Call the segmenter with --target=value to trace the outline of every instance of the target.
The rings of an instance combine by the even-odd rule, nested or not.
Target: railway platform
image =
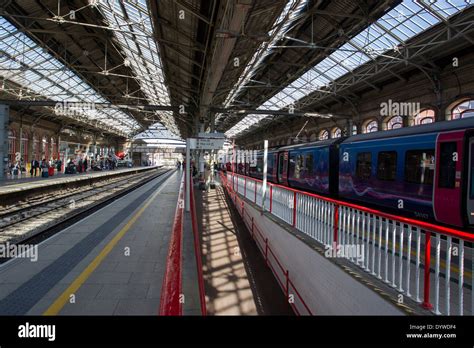
[[[4,211],[0,228],[2,245],[11,245],[22,251],[0,264],[0,314],[9,315],[345,315],[427,315],[450,314],[472,315],[472,236],[461,232],[391,215],[383,212],[269,183],[264,197],[261,180],[229,172],[216,176],[216,184],[202,190],[196,180],[185,180],[184,171],[146,167],[119,171],[115,173],[95,173],[74,178],[80,182],[116,174],[117,180],[87,192],[71,192],[64,204],[45,195],[46,203],[34,202],[9,213]],[[50,186],[40,182],[26,183],[32,192],[42,187],[61,186],[73,179],[57,177]],[[185,193],[190,188],[190,210],[185,209]],[[67,205],[70,200],[74,201],[76,212]],[[92,197],[100,201],[89,207]],[[5,189],[17,190],[14,185]]]
[[[474,283],[474,1],[466,0],[272,0],[219,1],[215,0],[110,1],[88,0],[0,0],[0,348],[33,344],[126,344],[135,347],[146,339],[158,343],[284,343],[377,344],[473,345]],[[261,321],[269,321],[270,333],[262,329]]]
[[[207,191],[197,191],[195,195],[199,229],[201,240],[202,260],[205,288],[207,312],[210,315],[290,315],[294,314],[283,293],[276,291],[278,284],[265,262],[264,258],[252,240],[246,226],[238,219],[239,215],[226,195],[220,180],[217,180],[215,188]]]
[[[0,266],[0,315],[263,315],[294,315],[283,293],[276,290],[278,285],[258,248],[253,242],[245,225],[238,221],[238,215],[219,182],[214,190],[202,191],[192,185],[193,204],[190,212],[185,211],[183,202],[185,186],[184,175],[179,169],[164,172],[96,210],[53,231],[32,229],[27,238],[3,240],[3,244],[13,250],[22,250],[14,255],[3,254]]]
[[[171,229],[176,207],[181,178],[180,173],[175,171],[152,181],[46,240],[34,246],[37,250],[37,261],[26,258],[15,258],[0,266],[1,291],[0,310],[1,315],[133,315],[158,315],[163,279],[165,273]]]
[[[157,168],[158,167],[152,166],[147,167],[119,168],[114,170],[100,171],[95,172],[91,171],[85,173],[69,174],[59,173],[44,179],[40,176],[34,177],[26,177],[10,179],[7,179],[0,181],[0,195],[24,191],[37,190],[44,187],[76,183],[87,182],[88,180],[101,179],[114,176],[132,173],[137,173]]]

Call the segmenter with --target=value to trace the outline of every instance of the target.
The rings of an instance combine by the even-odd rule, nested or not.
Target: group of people
[[[96,159],[98,160],[92,160],[91,164],[91,168],[94,170],[98,171],[103,170],[113,170],[117,168],[117,164],[118,162],[116,158],[111,156],[106,157],[98,158]]]
[[[49,168],[54,168],[58,170],[56,171],[60,171],[62,163],[60,159],[56,160],[52,159],[48,161],[44,158],[40,161],[36,160],[36,158],[31,161],[30,166],[30,171],[29,171],[31,176],[43,175],[43,173],[49,172]]]
[[[117,166],[117,159],[110,155],[107,157],[99,157],[90,159],[85,156],[76,158],[75,160],[71,159],[68,160],[66,168],[65,173],[70,174],[87,172],[90,169],[94,171],[110,170],[114,170]],[[90,163],[90,168],[88,167]]]
[[[219,168],[218,164],[214,162],[206,162],[204,165],[204,172],[200,176],[198,171],[194,162],[191,162],[191,173],[193,178],[197,179],[200,183],[200,187],[205,190],[208,191],[214,184],[215,177],[217,176],[217,172]],[[185,162],[183,162],[183,167],[185,167]]]
[[[49,168],[53,167],[60,171],[61,169],[61,160],[47,160],[44,158],[39,161],[35,158],[30,162],[30,167],[29,172],[30,176],[41,176],[44,172],[48,172]],[[9,165],[9,169],[12,176],[15,177],[22,176],[27,171],[23,159]]]
[[[90,158],[86,156],[79,156],[76,158],[69,158],[65,164],[64,169],[65,174],[85,173],[89,170],[99,171],[106,170],[113,170],[117,168],[118,161],[116,157],[111,155],[104,157]],[[56,159],[47,160],[44,158],[40,160],[33,158],[30,163],[29,173],[31,177],[42,176],[46,176],[46,173],[51,173],[50,168],[54,168],[59,173],[63,170],[62,166],[62,162],[60,159],[54,160]],[[26,169],[23,159],[8,165],[8,170],[13,178],[21,177],[22,175],[27,173],[27,167]]]

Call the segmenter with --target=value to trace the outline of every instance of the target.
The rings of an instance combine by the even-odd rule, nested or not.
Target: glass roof
[[[9,80],[21,86],[26,93],[60,102],[99,103],[108,103],[108,101],[100,95],[86,82],[44,49],[37,44],[6,19],[0,16],[0,76],[5,80]],[[141,127],[130,114],[115,109],[102,109],[98,110],[92,107],[77,108],[78,112],[74,114],[74,118],[88,122],[99,128],[124,136],[137,130]]]
[[[434,2],[427,0],[405,0],[339,48],[334,50],[330,55],[318,63],[296,80],[258,107],[259,110],[279,110],[297,102],[298,100],[323,87],[328,87],[331,83],[372,59],[394,50],[396,46],[410,39],[447,18],[473,5],[464,0],[439,0]],[[248,115],[225,133],[229,137],[234,137],[270,115],[258,115]]]
[[[158,47],[154,39],[152,26],[146,0],[138,0],[124,2],[117,0],[105,0],[99,2],[98,8],[107,20],[110,27],[122,30],[121,31],[115,30],[113,32],[120,44],[125,56],[123,61],[129,64],[134,74],[137,81],[150,104],[155,105],[170,105],[170,99],[168,90],[164,80],[164,75]],[[180,134],[171,111],[157,111],[156,113],[164,125],[172,132],[178,135]]]
[[[229,107],[239,95],[243,88],[251,79],[260,66],[263,64],[263,60],[272,52],[271,46],[280,40],[288,31],[291,27],[291,25],[303,12],[304,8],[309,1],[310,0],[290,0],[286,5],[280,15],[274,23],[268,34],[271,39],[269,42],[263,42],[257,50],[247,65],[234,87],[228,95],[224,103],[225,107]],[[216,120],[218,121],[224,114],[216,114]]]
[[[143,140],[148,143],[157,143],[180,144],[185,144],[185,142],[177,136],[171,132],[165,127],[160,123],[156,123],[151,125],[148,129],[141,133],[136,135],[132,140]]]

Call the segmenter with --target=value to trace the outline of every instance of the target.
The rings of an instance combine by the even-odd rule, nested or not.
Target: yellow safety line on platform
[[[172,176],[170,176],[162,183],[158,189],[146,202],[142,207],[100,252],[95,258],[84,270],[71,284],[54,302],[42,315],[57,315],[69,300],[71,294],[74,294],[78,290],[116,245],[143,213],[166,185],[167,181],[169,181]]]

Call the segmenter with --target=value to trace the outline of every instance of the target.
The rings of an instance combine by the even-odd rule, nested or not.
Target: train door
[[[467,186],[468,188],[466,194],[467,195],[466,200],[466,205],[468,221],[470,225],[474,225],[474,137],[470,137],[468,145],[468,170],[467,181],[468,179]]]
[[[272,174],[271,172],[272,178],[272,182],[277,183],[277,179],[278,167],[277,165],[278,161],[278,153],[273,153],[272,155],[271,153],[273,163],[272,170]]]
[[[246,152],[244,156],[244,171],[245,176],[250,176],[250,161],[248,153]]]
[[[462,176],[463,142],[465,131],[457,131],[453,132],[442,133],[438,135],[436,147],[436,175],[434,188],[433,203],[435,216],[437,221],[448,224],[458,226],[463,226],[461,211],[462,197],[462,188],[461,181],[463,180]]]
[[[278,161],[278,183],[283,185],[287,185],[288,174],[287,169],[288,171],[288,151],[283,151],[285,152],[281,152],[277,155],[279,156]]]

